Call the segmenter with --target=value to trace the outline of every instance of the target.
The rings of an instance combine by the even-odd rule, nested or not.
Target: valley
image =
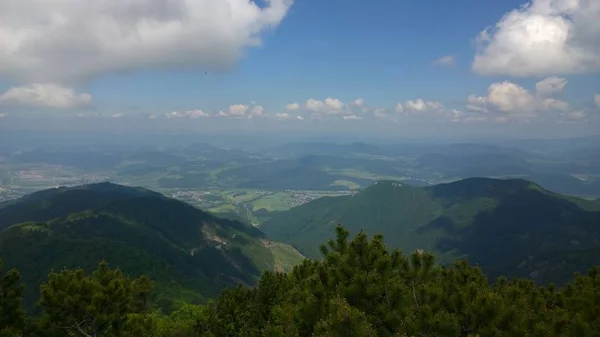
[[[578,151],[585,152],[594,141],[590,141],[571,151],[557,152],[544,144],[524,150],[510,144],[452,143],[448,144],[418,143],[376,145],[361,143],[292,143],[266,147],[238,148],[225,145],[188,142],[183,145],[162,146],[159,142],[154,147],[117,149],[113,147],[88,149],[84,146],[72,146],[61,149],[40,146],[27,150],[16,147],[4,150],[0,164],[0,201],[12,199],[42,189],[60,186],[71,186],[106,181],[129,186],[142,186],[189,203],[213,213],[242,220],[259,226],[275,212],[281,212],[321,197],[351,195],[381,180],[394,180],[417,186],[428,186],[473,177],[509,178],[530,180],[553,192],[591,199],[600,198],[600,162],[593,156],[582,156],[573,162],[572,158]]]

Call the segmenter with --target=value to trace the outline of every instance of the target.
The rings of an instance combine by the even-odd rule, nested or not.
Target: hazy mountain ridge
[[[503,180],[484,178],[471,178],[451,183],[421,188],[395,182],[381,181],[352,197],[339,197],[313,201],[285,212],[281,212],[261,226],[261,230],[274,239],[290,243],[311,257],[318,257],[318,246],[324,239],[333,237],[335,225],[339,223],[353,231],[363,230],[372,234],[379,232],[383,234],[389,246],[406,251],[418,249],[433,250],[446,262],[465,256],[472,262],[477,263],[492,277],[502,274],[510,276],[528,276],[542,282],[561,282],[575,271],[584,271],[600,260],[594,253],[600,240],[600,205],[595,202],[554,194],[529,181],[518,179]]]

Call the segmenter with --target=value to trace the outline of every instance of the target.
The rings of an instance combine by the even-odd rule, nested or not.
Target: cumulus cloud
[[[0,95],[0,104],[7,105],[17,105],[37,107],[45,107],[61,109],[66,109],[89,104],[92,100],[92,96],[88,93],[78,94],[73,89],[64,87],[60,85],[52,83],[41,84],[37,83],[28,86],[14,87],[9,88],[6,92]]]
[[[340,100],[336,98],[329,97],[322,101],[311,98],[306,101],[304,105],[304,108],[309,111],[316,113],[324,113],[332,115],[336,115],[344,113],[345,109],[344,103]]]
[[[265,115],[265,108],[261,105],[256,105],[251,108],[250,107],[249,114],[251,116],[258,116],[260,117]]]
[[[408,100],[403,103],[398,103],[396,106],[396,110],[398,113],[415,112],[423,112],[431,110],[438,110],[443,108],[443,104],[439,102],[435,101],[426,101],[420,98],[416,100]]]
[[[279,120],[286,120],[291,118],[291,116],[287,113],[277,113],[276,115],[275,113],[275,118]]]
[[[0,113],[0,118],[6,117],[9,115],[5,113]]]
[[[453,120],[458,120],[462,117],[464,113],[461,111],[456,109],[452,109],[452,110],[445,112],[447,116]]]
[[[295,111],[300,109],[301,108],[299,104],[297,103],[290,103],[285,106],[285,110],[291,111]]]
[[[541,76],[600,71],[600,2],[596,0],[533,0],[503,16],[499,22],[481,32],[477,39],[478,48],[472,67],[478,73],[488,75]]]
[[[487,104],[487,97],[477,96],[473,94],[468,96],[466,108],[468,111],[485,113],[489,112],[486,106]]]
[[[362,117],[355,115],[344,115],[346,116],[342,116],[343,120],[358,120],[362,119]]]
[[[378,118],[383,118],[387,116],[388,112],[386,109],[382,108],[378,108],[373,110],[373,115]]]
[[[557,110],[565,112],[571,109],[569,103],[559,99],[547,96],[557,94],[561,92],[566,84],[566,80],[558,78],[547,78],[536,83],[536,93],[533,94],[523,87],[517,84],[507,81],[495,83],[490,85],[486,96],[482,96],[470,95],[467,100],[466,110],[484,113],[498,112],[515,117],[536,117],[540,111]]]
[[[357,98],[349,104],[348,105],[348,109],[352,114],[352,111],[366,113],[370,111],[371,109],[372,108],[368,107],[363,98]]]
[[[453,65],[456,61],[455,57],[450,55],[446,56],[444,56],[439,59],[435,61],[434,60],[434,65],[448,66]]]
[[[192,118],[192,119],[204,117],[209,117],[210,115],[209,114],[202,111],[203,110],[195,109],[197,110],[179,111],[175,111],[167,113],[164,115],[168,118]],[[155,116],[150,116],[151,120]]]
[[[299,115],[297,115],[296,118],[298,120],[304,120],[304,117],[303,117]]]
[[[249,110],[250,106],[241,104],[233,104],[235,105],[230,105],[227,109],[223,111],[223,110],[218,113],[217,116],[228,117],[237,118],[241,118],[245,116],[247,111]]]
[[[94,1],[68,0],[55,1],[39,0],[2,0],[0,7],[0,76],[7,76],[26,82],[57,82],[62,83],[89,78],[101,74],[142,69],[198,66],[219,69],[228,68],[239,59],[244,48],[261,45],[261,34],[267,29],[276,27],[284,18],[294,0],[266,0],[260,5],[254,1],[242,0],[217,1],[213,0],[112,0]]]
[[[355,106],[362,107],[366,106],[365,105],[365,100],[363,98],[359,98],[355,100],[354,100],[351,104]]]
[[[596,94],[595,96],[594,94],[594,100],[596,107],[600,108],[600,94]]]

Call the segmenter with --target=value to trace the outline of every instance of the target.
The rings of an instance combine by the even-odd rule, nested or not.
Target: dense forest
[[[437,262],[433,254],[419,250],[407,256],[398,250],[387,250],[379,233],[370,239],[363,231],[351,239],[347,230],[338,225],[335,238],[321,247],[322,259],[305,261],[288,273],[265,272],[256,286],[224,290],[219,297],[201,305],[188,304],[167,315],[161,313],[151,301],[152,281],[146,276],[132,278],[102,262],[93,273],[87,274],[82,270],[65,269],[51,273],[40,289],[41,314],[30,318],[21,307],[23,288],[16,268],[0,274],[0,337],[28,336],[95,336],[161,336],[382,336],[596,336],[600,330],[600,272],[595,267],[586,275],[577,275],[563,287],[537,285],[532,280],[500,278],[491,283],[479,268],[461,260],[447,267]]]
[[[562,285],[570,280],[574,272],[583,272],[590,266],[598,263],[600,236],[600,203],[553,193],[532,182],[521,179],[468,178],[450,183],[420,187],[393,181],[380,181],[352,196],[324,197],[276,214],[259,228],[272,240],[291,244],[309,258],[320,258],[319,244],[335,236],[335,224],[342,223],[349,230],[356,233],[364,228],[368,233],[383,233],[387,246],[407,251],[422,249],[433,251],[441,263],[448,264],[464,257],[481,267],[490,278],[495,279],[500,276],[531,278],[541,284],[555,283]]]
[[[184,303],[202,303],[219,295],[221,290],[238,284],[255,285],[264,270],[288,271],[292,266],[300,263],[305,258],[289,246],[268,241],[258,229],[240,222],[219,218],[182,202],[148,190],[105,183],[84,186],[46,190],[0,205],[0,257],[7,269],[15,268],[19,270],[22,282],[28,285],[23,294],[23,308],[31,314],[41,311],[36,303],[39,299],[39,288],[51,270],[80,268],[86,273],[92,272],[101,260],[118,267],[128,276],[137,277],[144,275],[152,279],[154,286],[151,300],[166,313]]]

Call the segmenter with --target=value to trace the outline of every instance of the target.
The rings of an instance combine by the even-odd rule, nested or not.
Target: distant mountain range
[[[479,264],[492,279],[499,275],[530,277],[540,282],[561,282],[572,277],[574,271],[584,271],[594,264],[600,263],[600,203],[559,195],[545,190],[535,183],[519,179],[506,180],[483,178],[470,178],[451,183],[425,187],[417,187],[390,181],[381,181],[353,196],[325,197],[277,214],[259,228],[273,239],[291,244],[310,257],[319,257],[319,245],[334,237],[335,226],[340,222],[353,233],[363,230],[370,234],[382,233],[389,247],[400,249],[406,253],[419,249],[435,251],[444,263],[465,256],[470,262]]]
[[[218,218],[184,203],[145,189],[121,186],[109,183],[102,183],[71,188],[60,188],[41,191],[0,205],[0,257],[8,268],[17,266],[27,287],[25,297],[27,307],[34,311],[40,284],[51,270],[80,267],[88,272],[95,269],[101,260],[106,260],[111,266],[118,266],[127,274],[134,276],[146,274],[156,283],[155,304],[167,311],[179,302],[200,302],[217,295],[222,289],[240,283],[252,285],[264,270],[288,270],[304,258],[290,246],[269,241],[261,231],[240,222]]]

